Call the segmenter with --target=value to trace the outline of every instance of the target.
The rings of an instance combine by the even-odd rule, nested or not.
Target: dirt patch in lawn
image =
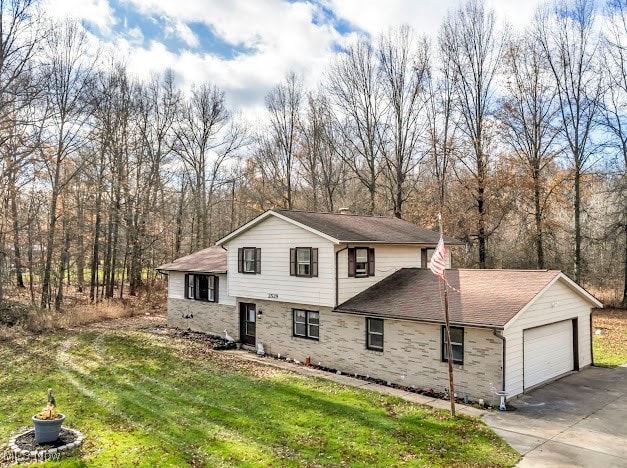
[[[595,365],[613,367],[627,363],[627,310],[621,309],[601,309],[593,311],[593,331],[594,357]]]

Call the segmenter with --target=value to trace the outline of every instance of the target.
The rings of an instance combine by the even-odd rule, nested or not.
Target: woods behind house
[[[603,299],[626,305],[627,235],[627,0],[610,0],[604,5],[588,0],[561,1],[540,7],[526,29],[517,31],[500,21],[481,1],[470,0],[448,14],[434,39],[406,26],[393,27],[379,37],[361,37],[336,55],[317,86],[305,88],[303,75],[293,71],[267,93],[265,118],[257,122],[231,108],[222,90],[210,83],[196,83],[191,89],[181,86],[175,69],[143,79],[130,75],[122,57],[98,44],[79,22],[52,23],[33,0],[0,1],[0,285],[0,302],[20,291],[37,307],[61,309],[69,287],[91,302],[137,294],[154,281],[156,265],[205,247],[268,208],[333,211],[345,206],[355,213],[394,216],[435,228],[438,211],[443,213],[445,233],[468,242],[454,253],[456,265],[483,268],[559,268],[583,285],[605,293]]]

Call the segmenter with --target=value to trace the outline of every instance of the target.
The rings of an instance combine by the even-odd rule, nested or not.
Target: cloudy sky
[[[257,113],[262,106],[265,94],[291,70],[302,74],[307,85],[314,87],[333,55],[361,34],[377,36],[391,26],[407,23],[420,32],[433,36],[446,13],[460,4],[458,0],[145,0],[44,0],[44,8],[49,15],[61,18],[68,16],[78,18],[93,35],[125,59],[134,75],[142,76],[171,67],[184,86],[207,81],[217,85],[225,90],[231,108],[247,113]],[[520,27],[529,22],[538,0],[487,0],[487,4],[495,10],[500,20],[509,22],[513,27]]]

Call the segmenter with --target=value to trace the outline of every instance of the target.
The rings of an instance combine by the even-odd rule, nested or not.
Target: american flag
[[[441,278],[444,278],[444,272],[446,265],[446,249],[444,243],[443,238],[441,237],[432,257],[430,263],[429,267],[433,273],[435,275]]]

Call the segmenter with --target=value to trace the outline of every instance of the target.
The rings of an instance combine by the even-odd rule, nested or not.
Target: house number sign
[[[278,294],[274,293],[268,293],[268,298],[273,299],[278,299]]]

